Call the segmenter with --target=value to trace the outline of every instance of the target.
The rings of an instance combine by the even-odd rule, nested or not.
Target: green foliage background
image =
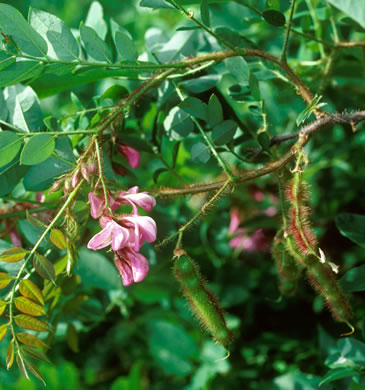
[[[80,279],[76,292],[89,299],[65,311],[57,330],[54,344],[48,355],[53,364],[41,362],[40,369],[50,389],[108,389],[112,390],[217,389],[307,390],[319,388],[319,383],[328,375],[338,380],[321,385],[322,390],[360,390],[365,388],[364,297],[364,225],[365,205],[364,124],[360,124],[356,133],[338,125],[317,134],[307,147],[310,163],[304,174],[312,189],[313,224],[319,237],[320,246],[341,268],[341,282],[354,307],[354,324],[357,330],[353,337],[340,338],[348,328],[333,321],[320,298],[315,296],[308,283],[303,279],[295,296],[279,298],[277,270],[269,252],[234,252],[229,245],[229,212],[234,205],[244,216],[244,227],[250,233],[262,227],[269,242],[280,227],[280,214],[270,218],[263,212],[270,206],[279,207],[274,198],[278,195],[275,176],[265,176],[252,183],[239,185],[235,192],[226,196],[183,236],[184,249],[198,262],[211,290],[217,295],[227,315],[227,321],[234,334],[230,358],[222,360],[227,352],[202,332],[189,310],[171,273],[172,243],[157,251],[148,245],[144,252],[151,265],[149,276],[143,283],[124,288],[107,252],[91,252],[85,248],[87,241],[98,229],[97,222],[88,220],[76,272]],[[292,33],[287,61],[314,92],[320,90],[328,112],[352,111],[365,107],[365,48],[353,48],[333,51],[320,43]],[[244,156],[247,149],[263,146],[254,134],[261,124],[259,99],[243,85],[240,90],[232,88],[243,75],[228,73],[222,62],[203,76],[179,81],[183,90],[207,103],[212,93],[216,94],[223,107],[224,118],[237,121],[241,138],[234,150]],[[71,87],[74,97],[70,99],[70,90],[61,86],[55,89],[41,78],[29,84],[42,99],[39,123],[48,115],[58,119],[73,115],[67,122],[71,128],[87,128],[94,114],[74,115],[78,111],[104,104],[100,96],[112,85],[119,85],[131,92],[137,87],[139,81],[110,78]],[[151,153],[151,139],[155,136],[156,116],[161,100],[152,92],[135,106],[126,126],[128,133],[125,140],[146,139],[136,144],[142,155],[142,166],[119,181],[125,187],[139,185],[143,191],[161,186],[180,186],[179,180],[164,169],[159,157]],[[365,16],[361,27],[361,11],[342,6],[346,1],[298,0],[293,27],[327,42],[333,42],[333,23],[341,40],[364,41]],[[241,46],[258,48],[280,57],[285,29],[267,23],[250,9],[232,1],[210,3],[211,26],[223,27],[241,35],[233,37]],[[257,78],[267,116],[268,132],[271,136],[294,131],[298,117],[306,107],[277,69],[254,58],[248,65]],[[112,18],[129,31],[139,53],[144,52],[146,31],[152,27],[160,29],[170,39],[178,27],[193,25],[184,16],[174,10],[141,8],[136,1],[103,1],[104,18],[108,21]],[[172,165],[176,139],[182,139],[175,169],[188,184],[214,181],[220,174],[220,169],[212,157],[206,162],[203,154],[194,159],[190,149],[201,139],[195,131],[185,137],[165,137],[157,133],[161,155]],[[160,240],[172,233],[202,206],[203,196],[159,200],[152,214],[156,220]],[[81,20],[85,20],[91,1],[56,0],[6,1],[26,15],[30,6],[59,16],[69,27],[77,29]],[[8,373],[1,362],[0,389],[43,389],[43,384],[22,378],[14,367]],[[218,51],[218,45],[200,31],[191,30],[191,35],[184,45],[185,52]],[[27,190],[43,190],[51,183],[32,167],[28,172]],[[259,10],[276,9],[289,15],[289,1],[247,1]],[[16,226],[28,244],[34,244],[37,230],[24,219],[19,219]],[[172,92],[165,99],[158,122],[160,130],[171,109],[180,102]],[[66,341],[67,324],[72,323],[77,330],[79,341],[78,351],[72,351]],[[243,169],[251,169],[259,165],[244,163],[228,153],[223,155],[229,163]],[[65,169],[74,160],[69,146],[58,140],[55,145],[66,155]],[[65,285],[61,299],[64,305],[73,298]],[[80,203],[79,217],[85,221],[89,208]],[[251,195],[260,190],[265,198],[260,202],[255,201]],[[327,76],[323,77],[330,54],[333,62]],[[0,356],[6,356],[7,342],[0,343]],[[12,196],[24,195],[24,188],[15,187]],[[275,150],[278,156],[288,148],[285,144]],[[5,250],[11,245],[1,239],[0,249]],[[199,15],[199,4],[192,4],[195,15]],[[106,42],[112,48],[112,38],[108,32]]]

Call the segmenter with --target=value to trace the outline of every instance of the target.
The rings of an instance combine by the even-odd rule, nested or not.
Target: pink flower
[[[233,208],[230,212],[230,223],[228,233],[230,234],[234,233],[237,229],[242,220],[238,209],[237,208]]]
[[[147,260],[144,256],[130,248],[126,248],[117,252],[114,258],[114,262],[121,275],[123,284],[125,287],[135,282],[140,282],[144,280],[149,270],[149,265]]]
[[[105,200],[104,196],[98,196],[93,193],[89,193],[88,198],[90,202],[90,210],[91,216],[95,219],[99,218],[102,215],[105,208]],[[109,204],[112,210],[117,210],[120,206],[121,205],[117,202],[108,194],[108,198]]]
[[[250,251],[268,251],[269,249],[268,241],[263,232],[263,229],[259,229],[254,232],[251,236],[248,235],[246,229],[239,228],[235,233],[235,237],[230,241],[229,245],[234,249]]]
[[[94,250],[98,250],[103,248],[111,244],[113,251],[117,251],[123,248],[128,244],[129,236],[129,232],[126,228],[121,226],[117,223],[110,217],[102,216],[100,219],[100,223],[103,228],[99,233],[92,237],[87,246],[90,249]]]
[[[12,242],[15,247],[22,247],[22,241],[20,236],[18,232],[14,230],[10,231],[9,235]]]
[[[132,205],[134,214],[139,214],[136,205],[141,207],[147,211],[151,211],[156,204],[154,197],[150,195],[146,192],[139,192],[139,186],[135,186],[131,188],[126,192],[119,192],[117,199],[121,204],[128,204]]]
[[[120,153],[127,159],[127,161],[131,168],[135,169],[139,166],[140,162],[140,153],[135,149],[125,144],[117,144],[117,148]]]
[[[135,252],[139,250],[145,241],[150,243],[156,240],[157,230],[156,223],[152,218],[147,216],[132,215],[130,216],[122,216],[121,220],[124,226],[128,227],[130,236],[129,239],[129,246],[134,248]]]
[[[259,229],[254,232],[250,235],[247,234],[247,229],[241,228],[239,226],[242,221],[242,218],[240,214],[238,209],[233,208],[230,213],[231,220],[228,232],[233,236],[229,243],[230,247],[234,249],[240,250],[253,251],[269,251],[269,246],[268,241],[264,234],[263,229]]]

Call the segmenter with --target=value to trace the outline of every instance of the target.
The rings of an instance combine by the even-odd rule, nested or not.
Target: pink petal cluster
[[[127,191],[118,193],[115,199],[108,193],[108,201],[111,209],[115,210],[124,204],[132,206],[132,213],[129,215],[116,215],[110,216],[105,214],[106,208],[104,197],[91,193],[88,195],[90,203],[92,217],[99,220],[102,230],[93,237],[88,243],[88,248],[94,250],[98,250],[106,247],[110,245],[115,253],[114,262],[120,273],[125,286],[142,281],[147,275],[149,269],[148,260],[138,252],[145,241],[150,243],[156,240],[157,229],[155,221],[151,217],[138,215],[138,206],[148,211],[152,210],[156,203],[154,198],[145,192],[138,192],[139,188],[136,186],[131,188]]]
[[[269,251],[269,244],[267,239],[264,234],[263,229],[258,229],[250,235],[247,234],[247,229],[238,226],[242,223],[242,218],[240,214],[238,209],[233,208],[230,213],[230,223],[228,233],[234,237],[230,240],[229,244],[233,249],[250,251]]]

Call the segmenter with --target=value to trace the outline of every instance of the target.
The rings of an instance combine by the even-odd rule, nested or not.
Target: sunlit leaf
[[[14,340],[11,340],[9,343],[6,356],[6,365],[8,370],[12,367],[14,360]]]
[[[50,240],[57,248],[62,249],[66,249],[66,239],[63,233],[63,232],[58,229],[53,229],[50,234]]]
[[[37,337],[29,333],[23,332],[18,332],[20,333],[16,333],[16,337],[20,343],[30,346],[37,347],[48,347],[48,345],[43,341]]]
[[[2,324],[4,325],[0,325],[0,343],[3,340],[6,334],[9,324]]]
[[[15,323],[19,326],[25,329],[27,329],[42,332],[47,332],[51,330],[51,329],[48,324],[40,320],[28,315],[24,314],[19,314],[14,317]]]
[[[0,315],[2,315],[6,308],[7,304],[7,302],[0,300]]]
[[[0,272],[0,289],[2,289],[8,286],[10,282],[11,282],[13,278],[9,274],[2,272]]]
[[[27,252],[25,249],[19,247],[15,247],[6,250],[0,254],[0,260],[5,262],[12,263],[17,262],[21,260],[26,256]]]
[[[17,309],[23,313],[28,314],[34,316],[38,316],[45,315],[46,313],[43,307],[40,305],[29,299],[25,297],[19,297],[15,298],[15,305]]]
[[[39,288],[35,283],[28,279],[22,279],[19,285],[19,292],[24,296],[38,302],[42,305],[44,305],[44,300],[42,292]]]

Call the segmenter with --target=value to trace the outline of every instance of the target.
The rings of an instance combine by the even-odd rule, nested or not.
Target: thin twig
[[[363,111],[359,111],[351,114],[347,113],[335,114],[324,116],[305,126],[296,133],[295,132],[295,137],[299,136],[298,140],[284,156],[273,162],[269,162],[261,168],[242,172],[236,176],[236,183],[243,183],[274,172],[280,169],[292,160],[295,155],[297,150],[304,147],[307,143],[312,135],[323,128],[337,124],[350,125],[353,127],[360,122],[365,120],[365,110]],[[226,181],[220,181],[212,183],[195,185],[182,188],[162,188],[158,190],[150,190],[149,192],[155,193],[158,197],[168,197],[186,195],[192,195],[216,190],[222,187]]]

